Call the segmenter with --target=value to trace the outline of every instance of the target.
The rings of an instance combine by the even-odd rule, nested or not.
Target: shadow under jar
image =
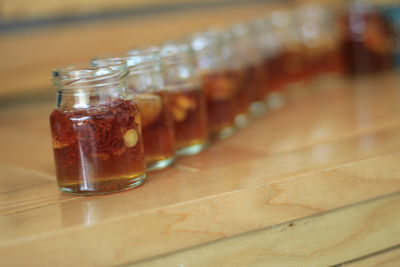
[[[57,106],[50,116],[50,122],[58,184],[61,191],[69,193],[84,195],[102,194],[121,191],[138,186],[143,183],[145,176],[145,164],[139,112],[136,106],[132,101],[126,100],[126,78],[128,71],[124,61],[105,67],[71,66],[55,70],[52,75],[54,85],[57,91]]]
[[[163,76],[166,86],[171,95],[170,108],[173,117],[176,146],[176,153],[181,156],[188,155],[193,155],[198,153],[204,149],[208,144],[208,127],[205,98],[194,64],[193,58],[190,53],[190,49],[188,45],[183,43],[174,43],[170,42],[163,45],[161,49],[161,57]]]
[[[215,31],[210,30],[205,32],[196,33],[187,37],[187,40],[194,52],[196,64],[199,71],[206,100],[208,122],[211,139],[222,139],[232,136],[235,131],[235,121],[237,105],[237,89],[235,81],[229,73],[223,53],[220,41]]]
[[[175,140],[172,117],[169,109],[170,101],[170,92],[166,90],[162,77],[160,66],[160,57],[158,53],[150,48],[147,50],[143,49],[132,50],[121,55],[114,55],[104,59],[100,58],[94,60],[92,63],[106,65],[118,60],[126,60],[129,69],[129,73],[127,79],[130,96],[138,106],[142,124],[142,132],[144,145],[146,165],[148,170],[159,170],[170,166],[175,160]]]

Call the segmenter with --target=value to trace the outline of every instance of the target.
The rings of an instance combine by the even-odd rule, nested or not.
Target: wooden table
[[[53,101],[45,100],[0,108],[0,266],[109,266],[113,265],[148,266],[323,266],[347,263],[362,266],[400,266],[400,77],[391,73],[374,77],[363,77],[353,81],[329,78],[295,86],[286,92],[287,101],[283,108],[271,111],[229,139],[214,143],[208,150],[197,156],[179,159],[173,167],[157,173],[150,173],[146,182],[142,187],[122,193],[93,197],[73,196],[58,192],[56,185],[48,122]]]

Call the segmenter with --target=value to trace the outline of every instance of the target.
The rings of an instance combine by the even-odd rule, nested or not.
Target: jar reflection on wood
[[[207,119],[205,97],[201,85],[198,74],[195,68],[194,59],[189,46],[183,42],[167,42],[160,49],[163,75],[166,86],[171,95],[170,109],[173,116],[177,155],[191,155],[196,154],[203,150],[208,145],[208,124]]]
[[[139,112],[136,106],[132,101],[126,100],[126,78],[128,71],[125,63],[121,61],[106,67],[69,66],[53,71],[53,83],[57,90],[57,105],[50,117],[50,121],[56,167],[56,171],[59,188],[64,192],[78,194],[101,194],[119,191],[135,187],[141,184],[145,177],[145,168],[144,153]]]
[[[175,141],[172,118],[169,108],[170,100],[170,93],[166,90],[161,73],[160,58],[158,51],[156,47],[152,47],[147,49],[136,49],[125,53],[112,55],[102,58],[98,58],[93,61],[94,64],[106,65],[116,60],[124,60],[128,63],[129,73],[127,79],[130,96],[138,106],[141,118],[146,162],[148,170],[156,170],[164,168],[172,164],[175,159]]]

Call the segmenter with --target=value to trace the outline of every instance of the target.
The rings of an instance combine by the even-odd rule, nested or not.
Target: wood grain
[[[219,241],[213,242],[154,259],[147,260],[137,264],[128,264],[127,266],[223,266],[331,266],[355,257],[364,255],[400,242],[400,217],[397,213],[400,206],[400,193],[389,197],[345,208],[338,211],[308,218],[248,233]],[[370,262],[383,263],[390,262],[394,263],[399,256],[399,250],[385,259],[371,258]],[[369,266],[360,262],[360,266]]]
[[[189,0],[184,1],[180,0],[137,0],[133,1],[127,0],[97,0],[95,4],[92,0],[77,0],[63,1],[39,0],[34,2],[27,0],[12,1],[8,0],[2,0],[2,7],[0,15],[4,21],[11,22],[15,22],[36,19],[40,19],[77,16],[87,15],[95,13],[101,13],[128,9],[134,9],[156,7],[165,7],[172,5],[194,3],[198,3],[198,0]]]
[[[24,250],[24,259],[43,265],[70,265],[76,262],[86,265],[93,265],[92,259],[96,258],[95,265],[107,266],[150,257],[207,242],[270,226],[333,209],[400,190],[400,180],[392,173],[396,173],[398,154],[369,160],[341,168],[285,181],[232,192],[175,203],[162,204],[158,207],[131,207],[127,204],[121,206],[120,203],[145,204],[142,191],[135,194],[122,194],[93,199],[83,198],[58,204],[0,217],[1,229],[8,229],[0,237],[0,258]],[[76,245],[68,248],[69,258],[63,263],[57,262],[65,252],[65,246],[72,242]],[[395,211],[392,218],[385,215],[384,219],[398,223],[399,216]],[[7,260],[9,265],[17,264],[20,259],[12,257]],[[102,246],[93,246],[96,236],[102,240]],[[49,256],[39,257],[41,249],[46,249]],[[129,244],[142,244],[134,249],[129,249]],[[391,205],[395,210],[400,207],[398,201]],[[181,194],[180,188],[174,187],[177,196]],[[385,173],[377,166],[384,166]],[[385,242],[381,242],[386,246],[390,246]],[[161,201],[168,202],[164,197]],[[398,242],[398,236],[393,235]],[[376,179],[379,172],[380,178]],[[146,189],[151,189],[149,184]]]
[[[381,254],[371,256],[349,264],[348,266],[353,267],[374,267],[372,266],[379,267],[396,267],[399,265],[400,259],[400,248],[398,248],[386,252],[380,253]]]

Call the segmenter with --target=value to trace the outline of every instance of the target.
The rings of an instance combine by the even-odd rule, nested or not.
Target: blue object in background
[[[390,23],[394,32],[395,52],[395,65],[397,69],[400,69],[400,5],[394,5],[396,6],[383,7],[381,10],[383,15]]]

